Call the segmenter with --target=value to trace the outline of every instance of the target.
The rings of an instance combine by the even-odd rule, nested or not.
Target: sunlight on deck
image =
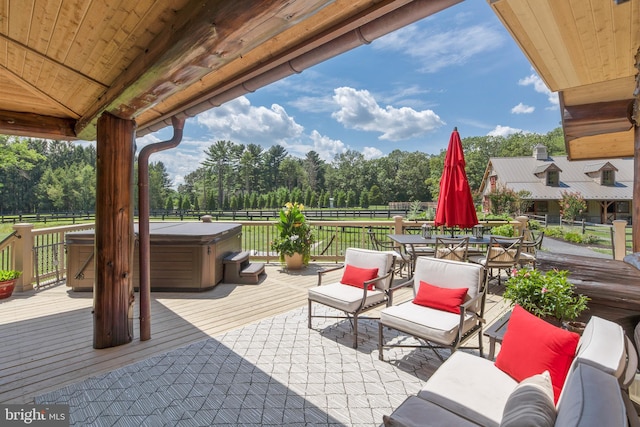
[[[331,264],[312,264],[304,270],[287,272],[278,264],[267,264],[266,278],[256,285],[238,285],[221,283],[212,290],[200,293],[152,292],[151,341],[140,342],[137,299],[134,317],[134,339],[132,343],[113,348],[97,350],[93,348],[92,293],[74,292],[62,284],[36,292],[16,293],[9,299],[0,301],[0,339],[3,344],[0,350],[0,402],[15,403],[31,403],[36,396],[88,378],[111,371],[168,351],[234,330],[295,309],[306,309],[307,289],[317,283],[317,271]],[[488,294],[486,306],[486,317],[489,324],[505,312],[506,307],[499,296]],[[412,297],[410,288],[402,288],[395,293],[394,300],[396,304]],[[337,279],[342,275],[339,271],[331,274]]]

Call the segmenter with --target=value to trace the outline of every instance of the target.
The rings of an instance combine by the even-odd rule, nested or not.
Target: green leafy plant
[[[531,313],[539,317],[552,317],[560,321],[570,321],[576,319],[587,307],[587,303],[590,299],[586,296],[575,293],[574,285],[567,280],[569,272],[565,270],[553,270],[543,273],[538,270],[525,268],[518,270],[514,269],[506,284],[505,291],[503,297],[513,305],[518,304]]]
[[[311,226],[306,222],[306,218],[304,214],[304,205],[296,203],[287,202],[284,207],[280,210],[279,219],[276,225],[278,231],[278,235],[271,243],[271,249],[278,252],[281,262],[285,262],[285,255],[291,256],[295,253],[299,253],[303,255],[303,262],[306,266],[310,259],[310,253],[311,247],[314,242],[314,237]]]
[[[515,230],[513,226],[509,224],[504,224],[506,225],[497,226],[492,228],[490,234],[495,235],[507,237],[514,237],[515,235]]]
[[[2,282],[12,280],[19,278],[22,274],[22,272],[21,271],[13,270],[0,270],[0,282]]]
[[[587,210],[587,206],[586,202],[582,196],[580,192],[569,192],[565,190],[561,193],[560,208],[560,214],[566,219],[572,223],[577,217]]]

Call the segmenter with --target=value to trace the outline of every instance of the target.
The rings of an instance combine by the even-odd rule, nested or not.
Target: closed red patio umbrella
[[[439,194],[434,225],[439,226],[467,228],[471,228],[478,223],[476,212],[466,174],[465,169],[465,160],[460,137],[456,127],[452,132],[446,154],[443,172],[440,183],[440,194]]]

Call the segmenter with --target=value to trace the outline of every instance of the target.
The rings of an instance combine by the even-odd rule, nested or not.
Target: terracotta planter
[[[13,279],[6,281],[0,282],[0,299],[4,299],[8,298],[12,295],[17,279]]]
[[[292,270],[298,270],[303,268],[304,267],[303,260],[303,255],[299,253],[295,253],[291,256],[285,255],[285,262],[287,269]]]

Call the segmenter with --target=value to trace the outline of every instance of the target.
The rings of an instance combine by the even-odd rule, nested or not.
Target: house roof
[[[640,64],[640,0],[615,1],[609,0],[569,1],[549,0],[488,0],[491,7],[518,44],[533,66],[550,90],[559,93],[562,120],[567,151],[570,159],[620,158],[634,155],[634,134],[631,117],[635,117],[635,123],[640,123],[640,107],[637,100],[640,95],[639,81],[635,80]],[[631,109],[635,99],[636,105],[635,113]]]
[[[631,200],[633,196],[634,159],[630,158],[613,159],[606,163],[614,167],[617,171],[615,175],[615,184],[611,186],[601,185],[585,172],[591,169],[594,161],[570,161],[564,157],[555,157],[544,160],[537,160],[532,157],[514,157],[512,158],[491,158],[489,162],[481,188],[483,192],[488,190],[486,180],[488,176],[493,175],[497,176],[498,183],[516,191],[529,191],[532,195],[527,199],[542,200],[560,200],[562,191],[578,192],[587,200]],[[554,164],[562,170],[559,174],[560,186],[547,186],[545,178],[536,176],[536,171],[546,169],[550,164]]]
[[[311,66],[462,1],[458,0],[298,0],[172,0],[98,1],[74,0],[38,2],[25,0],[0,0],[0,133],[57,139],[95,139],[97,118],[105,111],[123,119],[136,121],[138,137],[171,124],[171,117],[190,117]]]

